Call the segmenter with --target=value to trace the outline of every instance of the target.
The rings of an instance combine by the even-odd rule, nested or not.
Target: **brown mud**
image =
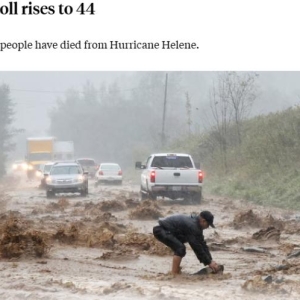
[[[206,299],[286,299],[300,299],[300,289],[297,283],[300,279],[300,212],[261,207],[242,201],[204,195],[204,199],[201,204],[186,203],[182,200],[173,201],[166,199],[139,201],[139,187],[124,183],[123,186],[95,186],[91,180],[90,195],[83,197],[76,195],[58,195],[54,198],[46,199],[44,191],[38,190],[38,183],[19,179],[7,178],[5,184],[0,185],[0,253],[1,257],[0,278],[0,298],[57,299],[142,299],[194,299],[200,295]],[[170,274],[173,252],[153,237],[152,229],[157,223],[157,219],[175,213],[191,214],[202,210],[211,210],[215,216],[216,229],[208,228],[204,234],[214,260],[224,266],[224,271],[217,274],[206,274],[199,276],[191,276],[204,267],[198,260],[187,243],[187,253],[181,264],[182,270],[180,275],[174,277]]]

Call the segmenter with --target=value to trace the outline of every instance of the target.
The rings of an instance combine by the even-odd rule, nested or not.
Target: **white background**
[[[21,42],[26,41],[55,42],[60,43],[65,40],[75,42],[87,40],[95,42],[108,42],[112,40],[123,42],[160,42],[164,40],[188,42],[197,42],[199,50],[24,50],[20,52],[13,50],[0,52],[0,67],[1,71],[14,70],[18,71],[25,70],[29,71],[68,70],[76,71],[83,70],[121,71],[138,70],[204,70],[208,71],[219,70],[267,70],[272,71],[300,69],[299,56],[300,5],[299,1],[239,0],[187,0],[183,1],[173,0],[109,0],[105,1],[93,0],[84,1],[64,0],[32,0],[32,5],[55,5],[56,11],[55,15],[21,15],[20,10],[18,15],[0,15],[0,42]],[[82,2],[95,4],[96,14],[82,16],[75,12],[71,15],[59,15],[57,8],[58,4],[72,5],[74,9]],[[25,5],[30,1],[18,0],[18,6]],[[0,5],[7,5],[9,1],[0,0]]]

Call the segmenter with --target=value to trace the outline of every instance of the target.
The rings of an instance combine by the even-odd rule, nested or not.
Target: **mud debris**
[[[129,212],[129,218],[132,219],[140,219],[145,220],[154,219],[158,219],[158,218],[163,216],[161,212],[159,211],[160,207],[155,203],[152,201],[147,201],[144,201],[134,209]]]
[[[261,216],[255,213],[254,213],[252,209],[251,209],[247,211],[240,212],[234,216],[234,219],[232,224],[235,229],[240,229],[244,227],[250,227],[254,228],[263,227],[263,228],[270,227],[274,227],[277,229],[283,229],[283,222],[280,220],[275,219],[271,214],[269,214],[265,216]]]
[[[38,231],[33,230],[29,230],[22,226],[21,221],[15,218],[11,218],[4,224],[4,228],[1,230],[3,233],[0,242],[0,252],[2,258],[19,258],[22,256],[26,256],[41,257],[48,253],[50,246],[46,242],[44,237],[42,233]]]
[[[155,239],[153,235],[138,233],[134,232],[130,232],[121,237],[118,241],[120,245],[124,245],[138,250],[141,251],[147,251],[147,253],[161,256],[170,255],[173,253],[170,248],[159,242]]]
[[[131,197],[130,199],[126,199],[125,202],[126,206],[129,208],[134,208],[140,205],[140,201],[132,199]]]
[[[118,292],[118,291],[126,289],[131,288],[131,285],[125,282],[117,282],[113,284],[108,288],[106,288],[103,290],[103,294],[107,295],[113,293]]]
[[[279,241],[280,237],[281,231],[272,226],[269,227],[265,229],[262,229],[257,232],[255,232],[252,236],[253,239],[258,240],[272,240]]]
[[[95,218],[93,220],[94,223],[99,223],[105,221],[117,221],[117,218],[109,212],[104,212],[106,213],[103,213]]]
[[[243,283],[242,288],[243,289],[250,292],[259,293],[276,294],[280,293],[281,294],[288,294],[288,291],[280,284],[276,284],[275,281],[268,281],[264,280],[262,276],[258,275],[252,278],[247,280]]]
[[[98,259],[103,260],[118,260],[120,261],[125,260],[125,261],[137,259],[139,256],[139,254],[134,251],[130,249],[123,249],[125,250],[121,250],[108,252],[103,253]]]
[[[59,228],[55,234],[53,235],[53,239],[56,240],[57,240],[62,243],[71,244],[77,241],[79,236],[79,228],[75,224],[71,224],[71,226],[66,228]]]
[[[98,212],[96,211],[122,211],[127,209],[126,205],[123,202],[115,200],[108,200],[95,204],[91,202],[85,205],[85,210],[93,211],[97,212],[97,213],[94,214],[98,214]]]

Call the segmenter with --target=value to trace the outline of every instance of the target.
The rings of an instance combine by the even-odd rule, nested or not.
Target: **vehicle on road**
[[[75,160],[81,165],[83,169],[89,173],[89,177],[94,178],[97,170],[99,166],[96,163],[94,159],[90,158],[79,158]]]
[[[54,161],[67,161],[74,160],[74,142],[72,141],[56,141],[54,144],[54,152],[53,157]]]
[[[123,176],[121,167],[116,163],[101,163],[96,173],[96,177],[97,181],[96,184],[105,183],[113,183],[121,185],[123,180]]]
[[[174,200],[179,198],[183,198],[186,200],[192,200],[193,203],[200,203],[202,198],[202,191],[203,173],[199,164],[195,164],[190,154],[174,153],[157,153],[149,156],[145,164],[136,161],[135,169],[142,169],[141,178],[141,185],[140,192],[142,200],[149,198],[155,200],[158,196],[167,197]]]
[[[71,163],[66,163],[61,162],[57,163],[54,163],[50,170],[49,174],[43,174],[46,178],[46,194],[47,198],[54,196],[57,193],[79,193],[83,196],[86,196],[88,193],[88,172],[85,172],[79,164],[75,162]]]
[[[14,161],[12,165],[12,170],[17,172],[18,171],[26,171],[27,169],[27,164],[26,162],[21,160],[16,160],[18,161]]]
[[[49,175],[51,168],[54,164],[54,162],[49,162],[47,163],[40,168],[39,173],[40,171],[40,176],[41,180],[40,187],[41,188],[45,189],[46,187],[46,177]]]
[[[27,138],[27,152],[26,156],[27,168],[27,175],[29,179],[31,179],[35,178],[36,172],[36,171],[40,169],[40,166],[48,162],[53,160],[54,146],[55,140],[57,140],[53,137],[35,137],[33,138]]]

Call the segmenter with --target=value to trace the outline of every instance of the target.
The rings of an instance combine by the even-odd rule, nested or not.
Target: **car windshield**
[[[76,160],[81,164],[79,165],[86,166],[95,166],[95,161],[91,160]]]
[[[74,174],[81,174],[81,171],[79,167],[77,166],[56,166],[51,169],[51,175],[57,175]]]
[[[193,166],[190,157],[186,156],[155,156],[153,160],[151,166],[151,167],[164,168],[164,167],[169,168],[193,168]]]
[[[101,165],[100,169],[103,170],[119,170],[120,168],[118,165],[112,164],[109,165],[109,164],[105,165]]]

